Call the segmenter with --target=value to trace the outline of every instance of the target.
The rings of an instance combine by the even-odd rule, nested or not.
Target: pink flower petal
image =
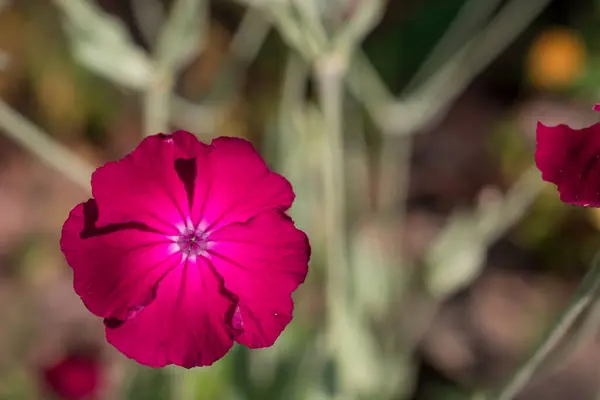
[[[76,207],[64,224],[61,247],[74,273],[74,288],[91,311],[105,319],[107,340],[123,353],[141,363],[155,367],[174,364],[188,368],[211,364],[225,355],[235,341],[250,347],[271,346],[292,318],[293,308],[292,293],[304,280],[307,273],[310,248],[307,238],[285,213],[295,198],[289,181],[270,170],[248,141],[234,138],[218,138],[208,147],[186,132],[180,131],[170,135],[158,135],[147,138],[128,156],[98,169],[92,177],[93,199]]]
[[[133,221],[143,223],[159,231],[176,234],[180,225],[186,223],[190,216],[189,196],[186,189],[192,189],[192,181],[185,183],[184,179],[193,180],[195,176],[182,177],[178,163],[198,157],[205,157],[210,148],[197,140],[196,136],[184,131],[178,131],[170,135],[156,135],[145,138],[133,152],[117,162],[110,162],[95,171],[92,177],[93,196],[97,200],[100,210],[99,224],[103,225],[111,223],[123,223]],[[187,172],[190,168],[182,168]]]
[[[126,224],[98,227],[95,223],[99,213],[94,200],[90,201],[79,205],[73,209],[63,227],[61,242],[61,248],[74,274],[74,288],[85,304],[93,313],[101,317],[125,320],[134,316],[135,312],[152,301],[155,287],[167,271],[177,266],[181,260],[181,254],[169,255],[169,245],[164,236],[147,230],[139,224]]]
[[[595,104],[593,108],[594,111],[600,111],[600,104]]]
[[[291,186],[285,178],[269,170],[267,166],[250,142],[237,138],[220,137],[212,142],[212,151],[209,156],[208,165],[209,171],[198,170],[197,186],[203,184],[199,181],[205,177],[211,181],[207,183],[208,196],[206,202],[198,202],[193,212],[194,220],[204,219],[208,225],[208,230],[214,231],[234,222],[244,222],[265,210],[274,209],[288,210],[294,199],[294,194]]]
[[[210,365],[225,355],[233,344],[232,332],[225,322],[229,314],[233,314],[233,302],[223,291],[221,282],[205,259],[199,257],[196,262],[188,260],[187,264],[170,272],[159,284],[155,300],[140,312],[138,316],[115,328],[107,327],[106,332],[108,341],[123,353],[141,363],[153,367],[161,367],[172,364],[187,368]]]
[[[582,206],[600,206],[600,124],[596,124],[590,127],[582,129],[573,129],[565,125],[550,127],[538,122],[537,131],[537,142],[535,159],[537,167],[542,173],[542,178],[547,181],[556,184],[559,191],[561,200],[567,203]]]
[[[306,234],[295,228],[291,218],[279,211],[266,211],[244,224],[231,224],[210,236],[209,257],[219,275],[223,277],[226,289],[238,297],[238,306],[231,322],[234,328],[240,331],[236,339],[238,343],[254,348],[271,346],[292,318],[293,306],[291,294],[304,280],[308,271],[308,263],[310,256],[310,248]]]

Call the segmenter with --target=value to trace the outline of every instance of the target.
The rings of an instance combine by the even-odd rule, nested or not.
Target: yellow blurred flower
[[[539,89],[552,90],[563,89],[574,83],[583,73],[587,64],[587,52],[584,44],[577,32],[563,27],[553,27],[542,32],[534,41],[530,49],[527,60],[527,75],[532,84]]]

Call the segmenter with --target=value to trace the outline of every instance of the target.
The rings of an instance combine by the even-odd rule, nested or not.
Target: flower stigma
[[[171,247],[173,251],[180,252],[184,257],[184,259],[191,258],[193,261],[198,256],[206,256],[208,255],[207,251],[209,246],[208,239],[208,234],[201,229],[201,227],[194,228],[189,222],[186,226],[180,228],[180,234],[169,238],[175,243]]]

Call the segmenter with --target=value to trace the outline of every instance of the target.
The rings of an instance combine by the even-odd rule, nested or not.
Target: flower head
[[[101,380],[101,366],[99,361],[94,357],[90,355],[72,353],[66,355],[53,364],[46,367],[43,371],[43,379],[46,389],[60,398],[66,400],[76,400],[93,399],[100,388]]]
[[[553,183],[557,186],[562,201],[574,205],[600,207],[600,123],[581,129],[575,129],[563,124],[556,126],[547,126],[538,121],[536,133],[536,150],[535,159],[537,167],[542,173],[542,178],[547,181]],[[600,111],[600,105],[595,105],[593,110]]]
[[[294,201],[294,193],[288,181],[270,170],[249,142],[242,139],[221,137],[206,145],[187,132],[178,131],[170,135],[160,134],[144,139],[134,151],[118,162],[109,162],[92,175],[92,199],[75,207],[63,227],[61,247],[68,263],[73,269],[75,290],[89,310],[105,320],[107,340],[121,352],[143,364],[156,367],[174,364],[188,368],[210,364],[224,356],[235,342],[254,348],[271,346],[292,318],[293,306],[291,294],[305,280],[311,250],[306,235],[296,228],[286,212]]]

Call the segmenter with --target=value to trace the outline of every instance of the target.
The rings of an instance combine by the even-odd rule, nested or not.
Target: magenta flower
[[[563,202],[580,206],[587,206],[600,207],[600,122],[583,129],[573,129],[563,124],[551,127],[538,122],[536,133],[536,150],[535,159],[537,167],[542,173],[543,179],[556,185],[560,194],[560,198]],[[600,104],[594,105],[594,110],[600,111]]]
[[[270,347],[292,319],[293,305],[291,294],[305,280],[311,251],[308,239],[286,213],[294,199],[293,189],[286,179],[270,170],[249,142],[235,138],[217,138],[208,146],[186,131],[179,131],[170,135],[160,134],[144,139],[134,151],[119,161],[111,162],[96,170],[92,177],[93,198],[73,209],[63,227],[61,247],[68,263],[73,269],[75,290],[90,311],[105,320],[107,340],[125,355],[145,365],[157,367],[173,364],[188,368],[209,365],[224,356],[235,342],[253,348]]]
[[[102,369],[100,363],[96,358],[87,355],[67,354],[55,363],[46,367],[42,372],[42,376],[44,384],[47,390],[62,399],[67,400],[90,400],[95,399],[101,387],[102,375]]]

